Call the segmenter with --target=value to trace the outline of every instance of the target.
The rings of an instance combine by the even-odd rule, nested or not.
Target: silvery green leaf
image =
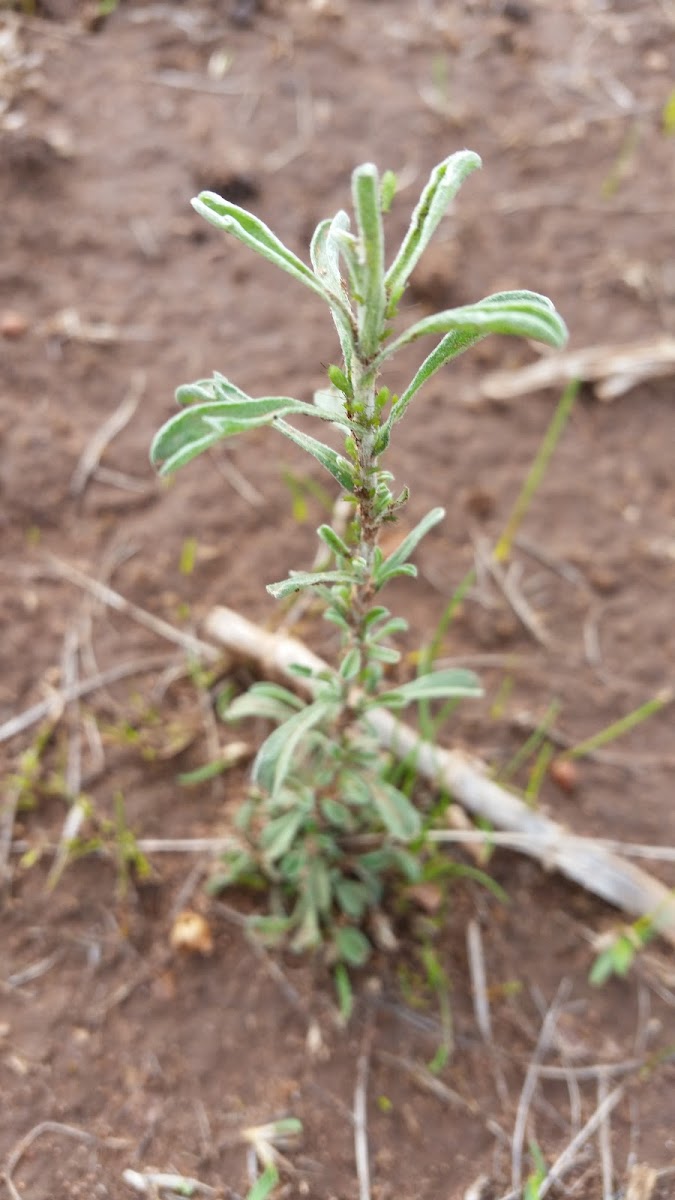
[[[224,400],[250,400],[249,396],[218,371],[213,371],[213,384],[217,399]]]
[[[340,255],[344,262],[348,273],[351,295],[360,303],[363,297],[363,270],[358,254],[358,239],[347,229],[335,229],[334,234],[335,240],[338,246]]]
[[[429,531],[445,518],[445,510],[441,507],[436,507],[425,515],[403,540],[393,553],[384,561],[378,571],[388,574],[392,569],[397,568],[405,564],[419,543]]]
[[[336,800],[326,796],[321,802],[321,810],[326,820],[336,829],[342,832],[348,832],[353,831],[354,825],[354,819],[352,814],[347,806]]]
[[[421,830],[421,821],[420,814],[410,801],[401,791],[381,778],[373,782],[371,794],[373,802],[385,827],[392,837],[402,841],[409,841],[418,836]]]
[[[353,321],[350,317],[350,308],[340,271],[340,247],[336,235],[340,232],[348,232],[350,223],[346,212],[340,210],[334,218],[320,222],[313,237],[310,249],[310,254],[315,274],[326,289],[347,370],[349,373],[354,351],[354,330]],[[341,303],[332,303],[332,297],[336,297]]]
[[[388,444],[392,425],[402,418],[411,400],[423,385],[440,367],[470,348],[490,334],[484,332],[452,331],[443,338],[435,349],[424,361],[408,386],[392,406],[386,422],[378,433],[377,451],[381,454]]]
[[[318,460],[347,492],[353,493],[355,486],[354,475],[352,467],[348,460],[329,447],[295,428],[282,419],[277,419],[274,426],[287,437]]]
[[[291,594],[298,592],[304,588],[315,586],[321,584],[334,584],[338,583],[351,584],[355,581],[353,576],[346,571],[334,571],[310,572],[292,572],[291,576],[284,580],[268,585],[266,590],[277,599],[281,599]]]
[[[391,691],[379,694],[378,702],[389,708],[401,708],[421,700],[458,697],[479,698],[483,695],[483,689],[478,678],[473,672],[458,667],[425,674]]]
[[[482,165],[478,154],[465,150],[453,154],[435,167],[412,215],[410,226],[399,251],[385,278],[387,292],[395,305],[403,291],[410,275],[463,181],[472,171]]]
[[[281,725],[268,737],[259,750],[253,765],[252,776],[254,782],[264,788],[273,796],[278,793],[292,765],[292,761],[298,747],[308,732],[321,723],[330,720],[336,712],[336,705],[325,701],[314,701]]]
[[[354,920],[360,921],[368,905],[369,895],[368,890],[363,883],[356,880],[341,878],[335,887],[336,899],[343,913]]]
[[[325,863],[320,857],[313,857],[309,863],[305,881],[309,899],[316,912],[324,915],[329,912],[331,904],[331,883],[329,873]]]
[[[317,534],[321,539],[337,557],[351,559],[353,553],[336,531],[330,526],[326,524],[322,524],[317,530]]]
[[[446,335],[421,365],[410,384],[392,406],[388,419],[378,435],[377,453],[381,453],[388,445],[391,428],[394,423],[402,418],[411,400],[424,383],[441,367],[470,348],[489,335],[490,331],[481,331],[453,330]],[[555,311],[552,302],[542,294],[519,290],[493,294],[481,302],[481,304],[499,305],[513,301],[528,300],[534,295],[551,311]]]
[[[389,568],[382,567],[374,576],[377,589],[379,589],[392,579],[399,577],[405,577],[416,578],[418,573],[417,568],[413,563],[405,563],[400,565]]]
[[[278,415],[300,413],[307,415],[319,415],[314,406],[286,397],[266,397],[255,400],[244,395],[244,399],[218,400],[201,404],[193,404],[171,417],[160,429],[152,441],[150,455],[152,463],[162,462],[161,473],[166,474],[174,471],[222,439],[268,424]]]
[[[249,691],[235,698],[228,707],[223,718],[228,722],[233,722],[251,717],[270,720],[279,723],[286,720],[296,711],[304,709],[304,702],[288,690],[274,685],[252,685]]]
[[[267,821],[260,835],[260,846],[267,860],[272,863],[282,857],[289,849],[306,818],[306,814],[301,807],[295,807]]]
[[[335,929],[335,947],[340,959],[352,966],[357,967],[364,965],[370,955],[372,948],[367,938],[360,930],[353,927],[344,926]]]
[[[475,304],[434,314],[413,325],[384,349],[378,360],[378,364],[402,347],[423,336],[440,333],[456,333],[462,340],[468,338],[474,340],[489,333],[495,333],[532,338],[557,348],[564,345],[568,337],[565,325],[548,298],[533,292],[499,293]]]
[[[358,675],[361,668],[361,653],[357,648],[353,647],[345,656],[342,660],[339,671],[341,678],[348,681],[354,679]]]
[[[192,205],[197,212],[216,227],[232,235],[265,258],[290,274],[326,300],[328,296],[325,288],[308,266],[304,263],[261,221],[251,213],[209,191],[205,191],[192,201]]]
[[[392,618],[370,635],[371,641],[378,641],[381,639],[391,637],[407,631],[409,627],[409,622],[402,618]]]
[[[396,664],[401,661],[401,652],[392,647],[376,644],[370,644],[368,655],[370,660],[380,662],[391,664]]]
[[[303,906],[305,911],[298,929],[290,944],[290,948],[297,953],[314,950],[321,942],[321,934],[316,910],[304,901]]]
[[[215,390],[214,379],[202,379],[189,384],[179,386],[175,393],[176,402],[181,406],[185,406],[197,403],[212,403],[218,399]],[[241,398],[245,398],[243,392]]]
[[[361,272],[361,300],[358,317],[360,356],[365,359],[373,357],[379,348],[383,329],[386,300],[384,277],[384,244],[378,170],[373,164],[368,163],[356,168],[352,176],[352,197],[358,225]]]

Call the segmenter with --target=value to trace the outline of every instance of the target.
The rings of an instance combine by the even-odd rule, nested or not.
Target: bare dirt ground
[[[59,723],[37,724],[0,745],[6,815],[14,801],[21,755],[48,729],[32,808],[21,793],[0,930],[0,1161],[40,1122],[62,1122],[82,1136],[47,1127],[25,1151],[6,1186],[14,1200],[131,1196],[123,1169],[182,1172],[233,1198],[250,1187],[243,1128],[286,1115],[301,1118],[305,1132],[282,1171],[286,1196],[366,1200],[354,1157],[354,1090],[365,1081],[372,1200],[486,1200],[521,1195],[515,1163],[522,1146],[522,1180],[533,1170],[532,1145],[550,1166],[609,1094],[620,1088],[608,1117],[573,1154],[564,1194],[586,1199],[664,1200],[675,1193],[673,961],[666,945],[656,941],[627,980],[591,989],[592,938],[621,917],[531,861],[500,852],[488,864],[511,903],[459,878],[433,945],[449,978],[455,1049],[438,1078],[425,1070],[442,1037],[437,998],[421,971],[414,915],[400,916],[401,952],[377,957],[356,984],[356,1010],[347,1032],[338,1026],[330,983],[309,964],[261,956],[228,910],[201,895],[208,860],[152,854],[152,877],[121,894],[115,864],[91,854],[68,866],[55,889],[45,887],[71,794],[87,793],[94,813],[83,831],[120,847],[102,825],[123,796],[126,825],[139,838],[210,836],[227,832],[245,770],[190,790],[175,781],[239,732],[218,728],[178,649],[62,577],[53,555],[187,633],[219,602],[273,625],[279,614],[263,585],[312,560],[322,505],[310,490],[305,520],[293,515],[293,489],[326,481],[266,432],[234,443],[161,486],[147,462],[151,435],[172,410],[175,385],[220,369],[252,394],[283,393],[309,399],[336,351],[327,315],[303,291],[198,220],[188,199],[205,187],[251,207],[303,256],[316,221],[347,204],[351,167],[367,159],[398,171],[402,185],[389,221],[394,241],[433,163],[464,145],[481,153],[485,170],[470,179],[411,288],[407,317],[519,285],[550,294],[571,328],[571,347],[623,346],[672,330],[675,302],[672,215],[674,144],[661,116],[672,87],[673,6],[665,0],[491,3],[486,0],[267,0],[267,4],[123,3],[105,20],[67,0],[47,0],[32,13],[0,13],[0,539],[0,725],[74,679],[128,664],[134,673],[71,704]],[[585,387],[514,551],[519,587],[547,636],[541,645],[487,581],[471,592],[442,649],[482,673],[486,702],[461,710],[443,740],[468,746],[499,770],[556,700],[556,731],[573,745],[674,683],[675,514],[672,379],[644,381],[607,403]],[[449,517],[419,552],[421,579],[393,597],[411,623],[410,654],[430,635],[482,539],[495,543],[548,425],[560,388],[496,404],[480,392],[485,373],[534,361],[528,346],[493,338],[427,386],[391,454],[391,470],[413,489],[409,520],[442,503]],[[546,780],[538,803],[576,833],[672,845],[673,708],[667,708],[603,753],[582,762],[573,793]],[[172,917],[188,903],[208,916],[215,943],[211,957],[182,959],[168,949]],[[476,1024],[467,959],[468,922],[481,928],[493,1039]],[[81,456],[126,399],[126,423],[82,473]],[[328,654],[330,635],[307,619],[297,632]],[[651,864],[668,886],[673,871]]]

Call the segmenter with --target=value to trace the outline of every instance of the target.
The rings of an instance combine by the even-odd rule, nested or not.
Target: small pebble
[[[29,327],[28,321],[21,313],[11,310],[5,310],[0,315],[0,334],[4,337],[11,340],[15,340],[24,336]]]

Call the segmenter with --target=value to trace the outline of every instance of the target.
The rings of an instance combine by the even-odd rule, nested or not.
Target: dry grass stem
[[[359,1190],[359,1200],[370,1200],[370,1174],[367,1129],[367,1088],[370,1060],[370,1034],[366,1040],[366,1044],[358,1059],[353,1109],[354,1141],[355,1158]]]
[[[13,1181],[13,1175],[24,1154],[37,1139],[44,1134],[50,1133],[62,1135],[89,1145],[104,1145],[109,1148],[116,1149],[125,1148],[128,1144],[127,1139],[101,1139],[83,1130],[63,1123],[47,1120],[36,1125],[20,1140],[10,1153],[6,1161],[3,1173],[5,1184],[12,1200],[23,1200]]]
[[[554,1163],[540,1187],[538,1200],[543,1200],[551,1189],[570,1168],[574,1163],[579,1152],[587,1142],[597,1131],[622,1098],[624,1094],[624,1085],[621,1084],[608,1094],[586,1123]]]
[[[611,1131],[608,1114],[605,1113],[600,1123],[598,1133],[598,1144],[600,1156],[602,1183],[602,1200],[613,1200],[614,1196],[613,1178],[614,1174],[611,1140]],[[606,1103],[608,1094],[607,1077],[605,1073],[601,1073],[597,1079],[597,1092],[598,1110]]]
[[[477,1024],[484,1041],[489,1044],[492,1040],[492,1033],[489,1002],[481,931],[479,923],[476,919],[471,919],[467,927],[467,948],[474,1012]]]
[[[522,1186],[523,1163],[523,1151],[528,1117],[538,1082],[538,1066],[553,1043],[555,1028],[562,1005],[569,994],[570,986],[568,981],[562,980],[555,998],[545,1015],[531,1061],[528,1065],[518,1104],[512,1139],[512,1187],[516,1193]]]
[[[94,434],[85,447],[71,478],[69,490],[71,496],[76,497],[83,493],[90,479],[99,466],[103,454],[110,443],[126,426],[132,418],[144,393],[146,385],[146,373],[134,372],[127,392],[119,405]]]
[[[518,565],[514,563],[506,572],[495,559],[491,550],[483,542],[476,542],[476,554],[486,572],[494,581],[522,625],[540,645],[546,647],[550,645],[550,640],[543,630],[540,619],[533,611],[518,587],[516,576],[513,568]]]
[[[221,656],[215,647],[190,634],[182,632],[167,622],[127,600],[119,593],[70,564],[51,554],[45,554],[44,558],[52,572],[58,577],[72,583],[88,592],[103,604],[130,617],[139,624],[163,638],[180,647],[187,653],[199,659],[205,658],[209,661],[217,661]]]
[[[502,401],[540,390],[561,387],[573,380],[593,382],[595,395],[602,400],[612,400],[648,379],[675,375],[675,337],[663,335],[659,337],[620,346],[602,345],[569,352],[558,352],[552,357],[544,356],[538,361],[518,370],[493,372],[486,375],[481,382],[481,391],[485,397]]]
[[[165,666],[167,662],[167,654],[146,656],[126,663],[118,664],[92,677],[78,680],[70,687],[53,691],[49,698],[39,702],[15,717],[0,725],[0,743],[7,741],[46,719],[55,722],[59,721],[67,704],[129,677],[151,672]]]

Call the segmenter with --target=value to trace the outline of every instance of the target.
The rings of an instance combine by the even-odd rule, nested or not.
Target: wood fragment
[[[168,656],[165,654],[148,656],[129,662],[120,663],[91,677],[80,679],[69,688],[53,691],[49,697],[39,702],[0,725],[0,743],[7,741],[46,719],[55,722],[59,720],[67,704],[123,679],[153,671],[166,666]]]
[[[543,863],[547,869],[555,869],[612,905],[634,916],[650,916],[662,936],[675,946],[675,896],[658,879],[589,839],[570,835],[562,826],[489,779],[486,764],[460,750],[448,750],[423,741],[413,730],[384,709],[374,710],[368,714],[369,724],[383,746],[398,757],[414,759],[419,775],[446,791],[469,812],[488,821],[498,830],[525,835],[518,849]],[[298,640],[263,630],[233,610],[221,607],[212,610],[206,621],[206,633],[234,656],[254,663],[263,676],[291,681],[296,687],[311,691],[311,680],[302,680],[290,670],[296,663],[316,670],[326,670],[328,665]]]
[[[538,361],[517,370],[490,372],[483,378],[481,385],[482,396],[494,400],[510,400],[535,391],[561,387],[574,380],[593,383],[596,397],[604,401],[611,401],[645,381],[675,374],[675,338],[666,335],[622,346],[600,345],[543,357]]]
[[[72,583],[88,592],[105,605],[129,616],[139,624],[181,648],[198,659],[204,658],[212,662],[218,660],[221,656],[215,647],[190,634],[182,632],[167,622],[128,600],[119,593],[72,565],[48,552],[43,558],[55,575]]]

